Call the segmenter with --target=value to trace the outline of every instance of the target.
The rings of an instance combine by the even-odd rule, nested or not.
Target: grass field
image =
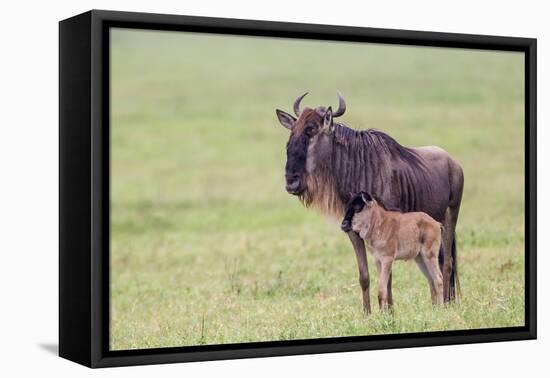
[[[126,349],[463,329],[517,326],[524,324],[524,254],[523,55],[516,53],[215,36],[174,33],[114,30],[112,34],[111,63],[111,300],[110,347],[115,350]],[[337,105],[336,89],[344,93],[349,108],[341,120],[353,128],[376,128],[388,133],[406,146],[437,145],[447,150],[465,169],[465,189],[457,233],[460,277],[463,296],[460,305],[432,309],[427,283],[413,262],[399,262],[394,265],[394,314],[381,314],[376,307],[370,317],[363,315],[354,252],[345,234],[338,227],[302,205],[284,190],[285,145],[289,134],[276,120],[275,107],[291,111],[293,98],[309,89],[304,105]],[[369,255],[372,284],[377,279],[372,259]],[[371,290],[373,304],[377,293]]]

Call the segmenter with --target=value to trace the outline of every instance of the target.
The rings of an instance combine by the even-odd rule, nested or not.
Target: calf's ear
[[[296,118],[289,114],[279,109],[276,109],[276,113],[280,123],[284,127],[290,130],[292,129],[296,120]]]
[[[363,192],[362,191],[361,196],[362,198],[364,203],[368,203],[368,202],[372,201],[372,197],[369,193]]]

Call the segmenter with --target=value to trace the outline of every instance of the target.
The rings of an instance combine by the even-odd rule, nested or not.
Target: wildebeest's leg
[[[415,259],[415,261],[422,272],[428,281],[432,303],[435,303],[436,298],[436,294],[434,286],[433,281],[427,267],[421,254],[419,254]]]
[[[362,290],[363,302],[363,306],[364,310],[367,314],[371,312],[369,287],[370,285],[370,280],[368,268],[368,264],[364,242],[356,232],[350,231],[348,235],[353,245],[356,255],[359,272],[359,282]]]
[[[425,250],[421,251],[421,256],[430,276],[434,293],[432,293],[432,302],[434,305],[438,304],[442,304],[444,299],[443,292],[443,285],[442,274],[439,267],[438,256],[439,247],[434,246],[429,250]]]
[[[388,302],[388,286],[389,278],[391,274],[391,270],[393,259],[390,257],[382,257],[380,260],[380,271],[378,279],[378,292],[379,306],[382,311],[389,309]]]
[[[388,303],[390,309],[392,309],[393,305],[392,286],[392,272],[390,271],[387,287]]]

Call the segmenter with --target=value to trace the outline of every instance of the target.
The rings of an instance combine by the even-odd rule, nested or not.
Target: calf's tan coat
[[[443,226],[424,212],[414,212],[404,213],[386,209],[373,197],[366,193],[361,193],[361,198],[364,204],[361,210],[352,214],[351,223],[352,230],[358,233],[365,242],[368,249],[374,256],[378,272],[378,289],[379,305],[382,310],[386,309],[394,303],[389,289],[392,265],[395,260],[409,260],[414,259],[429,282],[432,304],[443,304],[443,281],[438,259],[442,241]],[[350,216],[348,207],[346,217]],[[353,200],[349,203],[353,206]],[[345,218],[342,227],[344,228]]]

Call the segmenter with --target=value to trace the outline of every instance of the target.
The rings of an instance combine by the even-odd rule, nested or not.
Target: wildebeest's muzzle
[[[301,193],[301,179],[299,174],[293,174],[289,175],[285,175],[286,182],[286,186],[285,187],[288,193],[297,195]]]
[[[299,136],[291,137],[287,146],[287,160],[285,170],[286,189],[289,194],[300,195],[305,191],[306,187],[304,178],[305,174],[306,160],[307,156],[308,140],[304,134]]]

